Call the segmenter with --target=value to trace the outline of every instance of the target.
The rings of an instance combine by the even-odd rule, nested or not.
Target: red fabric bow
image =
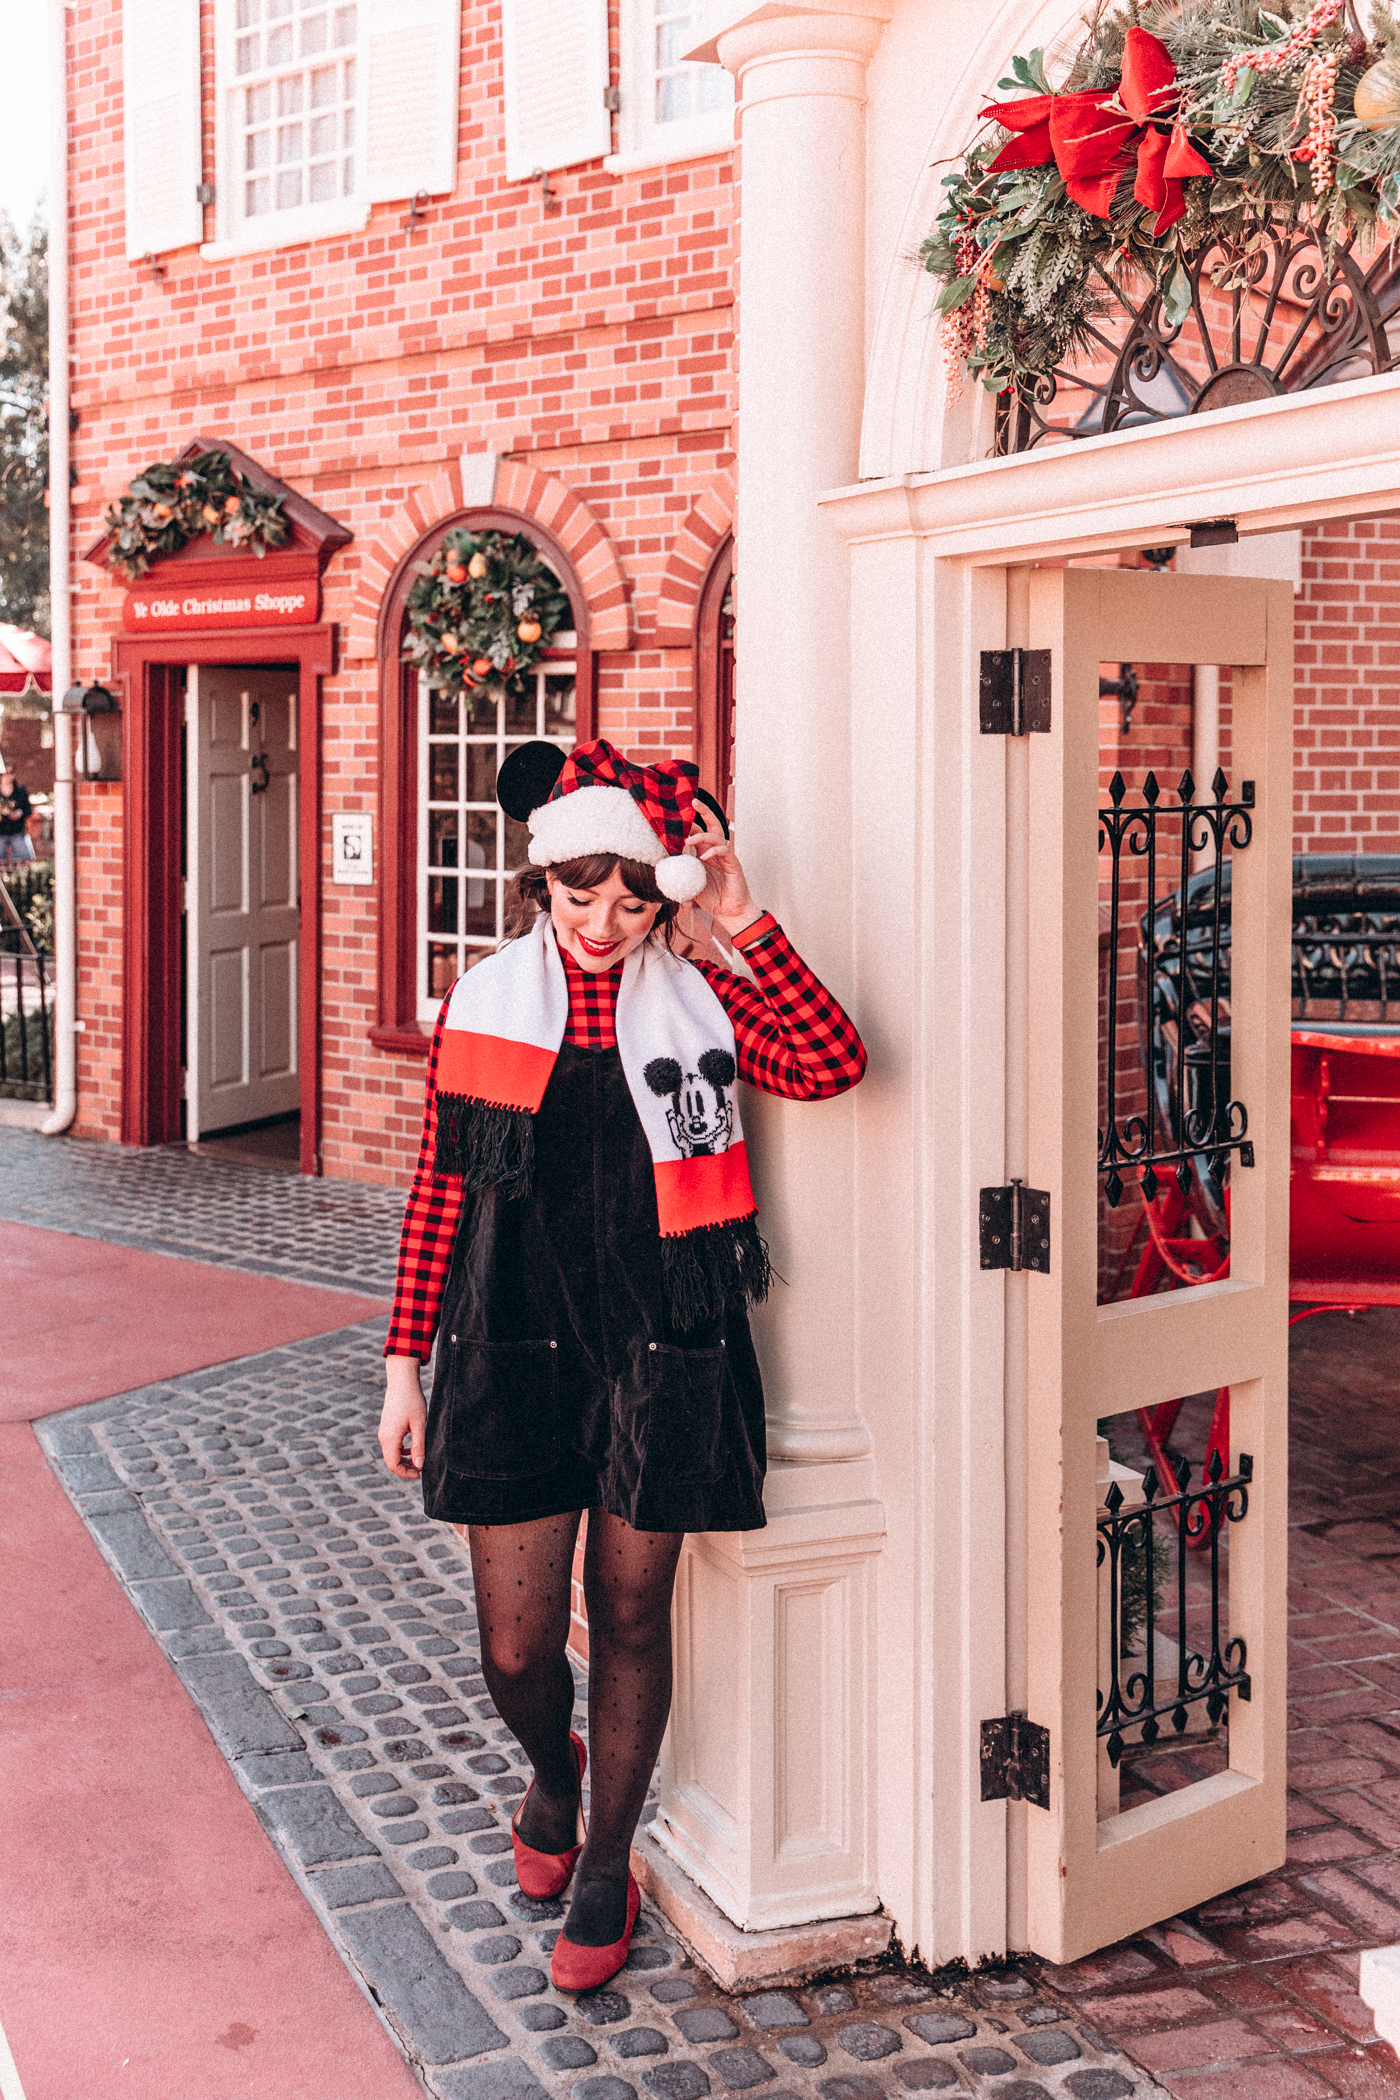
[[[1127,31],[1119,89],[1033,97],[989,105],[981,113],[1017,134],[989,165],[993,172],[1042,165],[1053,159],[1072,198],[1091,214],[1107,219],[1121,175],[1136,153],[1135,199],[1158,214],[1154,230],[1161,237],[1184,213],[1184,179],[1191,175],[1211,176],[1211,166],[1190,143],[1179,117],[1168,121],[1164,108],[1175,96],[1176,70],[1163,43],[1135,26]]]

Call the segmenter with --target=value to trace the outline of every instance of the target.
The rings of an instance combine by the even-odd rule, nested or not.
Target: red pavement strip
[[[113,1578],[26,1425],[0,1426],[0,1523],[6,1575],[0,1590],[0,1654],[5,1658],[0,1760],[3,1878],[0,1888],[0,2017],[28,2100],[354,2100],[421,2100],[421,2090],[337,1954],[247,1802],[174,1671]]]
[[[3,1900],[0,1904],[0,2017],[28,2100],[75,2100],[131,2093],[145,2100],[399,2100],[422,2094],[257,1820],[177,1676],[113,1578],[26,1425],[31,1419],[353,1323],[385,1309],[380,1301],[28,1227],[0,1223],[0,1292],[8,1327],[0,1416],[0,1525],[6,1573],[0,1605]]]
[[[22,1422],[358,1322],[388,1308],[385,1301],[128,1248],[39,1228],[0,1222],[0,1303],[6,1311],[5,1365],[0,1384],[0,1422]]]

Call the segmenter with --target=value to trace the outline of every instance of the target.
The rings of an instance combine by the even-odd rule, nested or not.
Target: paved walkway
[[[423,1519],[418,1493],[384,1473],[376,1452],[382,1317],[143,1385],[8,1431],[31,1456],[0,1471],[0,1483],[19,1506],[32,1577],[10,1609],[32,1619],[19,1667],[27,1733],[10,1735],[19,1840],[1,1926],[12,1953],[0,1966],[0,2013],[30,2100],[119,2091],[138,2068],[146,2100],[394,2092],[398,2074],[443,2100],[683,2100],[756,2088],[766,2100],[890,2100],[930,2089],[1015,2100],[1154,2100],[1162,2088],[1105,2040],[1075,1998],[1011,1968],[958,1985],[887,1965],[804,1990],[727,1998],[692,1966],[649,1910],[616,1986],[577,2001],[554,1993],[546,1972],[562,1906],[530,1902],[514,1883],[508,1822],[525,1784],[522,1756],[484,1691],[468,1569],[455,1536]],[[168,1153],[141,1155],[0,1131],[0,1215],[240,1270],[379,1293],[392,1272],[397,1202],[383,1191],[294,1179]],[[48,2015],[63,1967],[85,2001],[65,2054],[55,2051]],[[136,1986],[132,1948],[164,1970],[161,1990]],[[93,1255],[71,1241],[73,1291],[83,1291]]]

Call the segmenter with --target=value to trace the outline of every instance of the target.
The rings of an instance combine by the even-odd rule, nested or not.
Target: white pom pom
[[[705,888],[708,878],[705,867],[697,858],[686,855],[664,857],[654,868],[655,879],[664,897],[679,904],[686,904],[698,897]]]

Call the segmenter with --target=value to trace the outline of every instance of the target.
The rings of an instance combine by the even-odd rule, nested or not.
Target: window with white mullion
[[[659,160],[721,150],[732,142],[734,80],[720,65],[688,61],[683,54],[696,46],[704,34],[703,11],[697,0],[621,0],[619,154],[613,158],[624,161],[650,155]]]
[[[721,66],[684,61],[683,53],[694,45],[701,32],[700,10],[689,0],[652,0],[654,11],[652,59],[654,81],[653,122],[663,125],[732,108],[734,92],[732,76]]]
[[[420,679],[417,910],[417,1010],[420,1021],[431,1022],[456,977],[498,946],[503,936],[506,888],[510,875],[528,862],[528,827],[505,817],[495,801],[496,774],[510,751],[523,742],[542,737],[570,750],[576,740],[575,670],[572,656],[542,661],[528,690],[468,709],[463,699],[431,690]]]
[[[356,0],[234,0],[233,84],[230,88],[237,216],[246,227],[260,221],[272,226],[278,214],[342,202],[354,196],[356,185],[356,47],[359,20]]]

